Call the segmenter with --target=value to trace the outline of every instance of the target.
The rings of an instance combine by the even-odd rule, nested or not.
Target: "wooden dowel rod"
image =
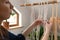
[[[33,4],[24,4],[20,5],[21,7],[26,6],[31,6]]]
[[[47,3],[47,2],[41,2],[43,3],[39,2],[41,3],[37,3],[29,4],[25,4],[19,5],[22,7],[27,6],[31,6],[34,5],[32,6],[39,5],[46,5]],[[54,1],[49,1],[48,0],[48,4],[51,4],[60,3],[60,2]]]
[[[39,5],[39,3],[33,3],[33,5]]]

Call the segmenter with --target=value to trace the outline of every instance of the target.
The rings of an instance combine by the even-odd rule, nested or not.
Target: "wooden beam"
[[[28,4],[21,4],[20,6],[22,7],[27,6],[31,6],[42,5],[46,5],[47,3],[50,4],[60,3],[60,2],[54,1],[50,1],[46,2],[42,2],[38,3]]]

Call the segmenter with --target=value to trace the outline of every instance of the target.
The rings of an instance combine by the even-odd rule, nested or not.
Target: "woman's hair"
[[[4,28],[1,26],[0,29],[0,40],[5,40],[3,39],[9,40],[8,31]]]
[[[4,0],[0,0],[0,3],[4,2],[2,1]]]
[[[4,0],[0,0],[0,3],[6,1]]]
[[[0,0],[1,3],[3,0]]]

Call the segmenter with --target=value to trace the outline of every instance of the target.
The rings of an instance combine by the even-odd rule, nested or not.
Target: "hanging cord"
[[[46,6],[44,2],[44,16],[43,19],[44,17],[43,21],[44,19],[44,24],[43,25],[45,26],[45,23],[48,22],[47,16],[48,14],[48,1],[45,3],[47,3]],[[45,27],[44,29],[45,32]]]
[[[35,19],[34,7],[32,6],[31,6],[31,24]]]
[[[38,25],[37,30],[38,35],[38,39],[36,40],[41,40],[41,38],[43,34],[44,30],[43,25],[39,24],[41,25]],[[38,19],[41,19],[42,21],[43,17],[43,11],[44,7],[43,9],[44,6],[42,5],[42,1],[39,7],[39,10]]]
[[[37,35],[36,39],[39,40],[40,34],[40,25],[37,26],[36,37]],[[38,6],[39,9],[38,14],[38,18],[36,19],[41,19],[41,5]]]
[[[39,5],[39,9],[38,13],[39,11],[38,15],[38,19],[41,19],[42,18],[41,15],[42,17],[41,8],[42,5]]]
[[[52,28],[53,29],[53,35],[54,35],[54,38],[52,39],[57,40],[57,13],[58,13],[57,7],[58,8],[58,5],[56,4],[56,16],[54,17],[54,7],[55,5],[54,4],[52,4],[52,18],[53,18],[53,27]],[[53,0],[54,2],[55,0]],[[56,1],[57,1],[57,0]]]
[[[40,16],[42,20],[43,18],[43,13],[44,7],[43,9],[44,5],[43,6],[41,1],[41,15]]]
[[[31,9],[32,9],[31,12],[32,17],[31,15],[31,21],[32,23],[35,19],[34,9],[33,5]],[[33,35],[31,35],[32,39],[30,40],[34,40],[35,38],[34,37],[34,33],[32,33],[36,30],[34,28],[31,34]]]
[[[54,13],[55,7],[54,9],[54,4],[50,4],[52,5],[52,17],[50,18],[53,18],[53,24],[51,34],[51,40],[54,40],[54,32],[53,34],[54,28]],[[51,0],[53,1],[55,0]]]
[[[32,4],[31,9],[31,23],[35,20],[35,16],[36,16],[34,12],[35,8]],[[36,40],[36,32],[35,34],[36,30],[34,29],[36,29],[35,27],[31,33],[31,40]]]
[[[54,30],[55,28],[54,33],[54,40],[58,40],[57,35],[57,25],[59,24],[57,24],[58,12],[58,4],[55,4],[56,6],[55,5],[56,9],[56,15],[55,22],[55,26]],[[57,1],[58,0],[56,0],[56,1]]]
[[[38,39],[39,40],[41,40],[41,38],[43,34],[44,30],[43,25],[38,25],[38,28],[37,29],[39,33],[37,34],[39,34]],[[42,5],[42,1],[39,7],[39,10],[38,19],[43,19],[43,13],[44,7],[43,9],[44,5]]]
[[[46,5],[44,5],[44,26],[47,21],[48,23],[48,2],[47,0]],[[48,40],[51,40],[51,34],[50,36],[51,32],[51,30],[48,38]],[[46,30],[44,27],[44,32]]]
[[[28,36],[30,39],[31,40],[32,40],[33,33],[31,32]],[[26,0],[24,4],[25,8],[27,8],[26,4],[30,3],[27,1],[29,0]],[[31,20],[31,24],[32,22],[33,20]],[[31,18],[32,19],[32,15]],[[31,9],[32,11],[32,8]],[[27,11],[26,12],[27,14]],[[31,13],[32,13],[32,12],[31,11]]]
[[[48,11],[48,1],[46,5],[44,3],[44,21],[47,21],[47,17]]]

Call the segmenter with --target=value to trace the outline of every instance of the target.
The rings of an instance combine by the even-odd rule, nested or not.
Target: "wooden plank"
[[[22,7],[27,6],[31,6],[42,5],[46,5],[47,3],[47,2],[39,2],[41,3],[36,3],[30,4],[32,3],[28,4],[21,4],[20,6]],[[48,0],[48,4],[51,4],[60,3],[60,2],[54,1],[49,1]]]

